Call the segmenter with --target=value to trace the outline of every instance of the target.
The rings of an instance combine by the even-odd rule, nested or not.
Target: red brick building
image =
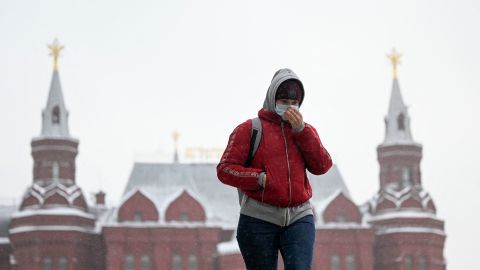
[[[82,191],[75,182],[75,161],[79,141],[70,135],[68,129],[68,114],[63,98],[58,71],[55,67],[45,110],[42,114],[42,133],[31,142],[34,163],[32,184],[27,189],[19,207],[0,207],[0,269],[31,270],[67,270],[172,269],[176,270],[245,269],[235,237],[239,208],[236,190],[220,183],[216,176],[216,164],[150,163],[135,163],[121,201],[115,208],[105,208],[105,193],[98,193],[96,205],[87,205]],[[337,167],[333,167],[327,174],[320,176],[309,175],[314,194],[312,199],[317,227],[313,268],[320,270],[428,270],[447,269],[443,254],[445,238],[444,223],[435,214],[436,210],[432,199],[421,185],[420,163],[422,156],[422,146],[412,139],[407,110],[401,95],[398,80],[394,78],[388,114],[385,119],[386,127],[385,140],[377,148],[380,167],[380,187],[378,193],[368,202],[359,206],[353,201]]]

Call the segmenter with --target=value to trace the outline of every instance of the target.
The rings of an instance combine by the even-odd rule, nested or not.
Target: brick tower
[[[374,248],[375,258],[375,270],[435,270],[446,269],[443,253],[445,239],[444,222],[437,217],[434,202],[426,190],[422,187],[420,165],[422,157],[422,145],[413,140],[411,133],[409,116],[401,94],[396,70],[400,55],[394,51],[389,56],[394,68],[394,73],[392,89],[388,113],[385,119],[385,139],[377,148],[378,161],[380,166],[380,189],[369,203],[370,221],[376,231],[376,236]]]
[[[54,68],[46,107],[42,113],[42,130],[40,136],[33,138],[31,144],[34,163],[33,168],[33,183],[25,193],[21,204],[17,212],[13,214],[9,232],[13,251],[11,262],[16,270],[46,270],[101,269],[101,260],[96,257],[103,254],[94,255],[101,242],[99,235],[95,231],[95,216],[88,212],[88,208],[81,189],[75,183],[75,159],[78,152],[78,140],[70,136],[68,125],[68,112],[64,102],[57,64],[57,59],[62,48],[56,40],[49,47],[54,58]]]

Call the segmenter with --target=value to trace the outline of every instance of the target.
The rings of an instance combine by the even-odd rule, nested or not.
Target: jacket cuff
[[[266,176],[265,172],[261,172],[258,177],[257,180],[258,183],[262,190],[265,186],[265,174]]]
[[[297,129],[293,129],[293,132],[296,133],[303,131],[303,130],[305,127],[305,125],[303,121],[301,127]]]

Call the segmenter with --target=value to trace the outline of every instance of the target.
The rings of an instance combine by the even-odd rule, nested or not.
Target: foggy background
[[[172,134],[176,129],[180,135],[178,143],[181,162],[208,161],[188,159],[184,154],[188,148],[225,148],[230,132],[240,123],[255,116],[261,106],[273,73],[279,68],[288,67],[294,70],[304,82],[306,94],[301,110],[304,120],[317,128],[323,143],[333,156],[356,203],[361,204],[372,197],[379,188],[379,171],[375,149],[384,139],[384,117],[387,113],[392,81],[392,67],[386,56],[394,47],[403,55],[398,72],[402,95],[409,109],[413,139],[423,145],[422,178],[424,188],[432,195],[440,218],[445,220],[447,237],[445,252],[448,269],[478,269],[480,265],[476,256],[480,223],[479,174],[477,170],[480,150],[479,106],[480,96],[480,2],[464,0],[452,1],[374,0],[354,1],[198,1],[172,0],[150,1],[78,1],[30,0],[18,1],[0,0],[0,182],[0,203],[19,203],[23,193],[32,181],[31,139],[41,132],[41,111],[45,107],[52,74],[53,63],[46,46],[56,38],[66,46],[58,65],[66,105],[70,113],[69,120],[70,134],[80,140],[77,162],[77,183],[88,197],[102,188],[106,193],[109,206],[117,205],[135,161],[172,162],[174,150]]]

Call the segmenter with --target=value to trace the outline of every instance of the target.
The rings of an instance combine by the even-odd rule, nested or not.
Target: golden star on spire
[[[393,68],[393,78],[396,79],[397,79],[397,66],[401,63],[400,60],[400,59],[402,55],[400,54],[393,48],[391,53],[389,54],[387,54],[387,58],[389,58],[392,64]]]
[[[58,70],[58,59],[60,55],[61,50],[65,49],[64,48],[64,46],[59,43],[57,38],[55,38],[52,44],[47,45],[50,50],[50,56],[53,56],[54,60],[54,69],[57,70]]]

